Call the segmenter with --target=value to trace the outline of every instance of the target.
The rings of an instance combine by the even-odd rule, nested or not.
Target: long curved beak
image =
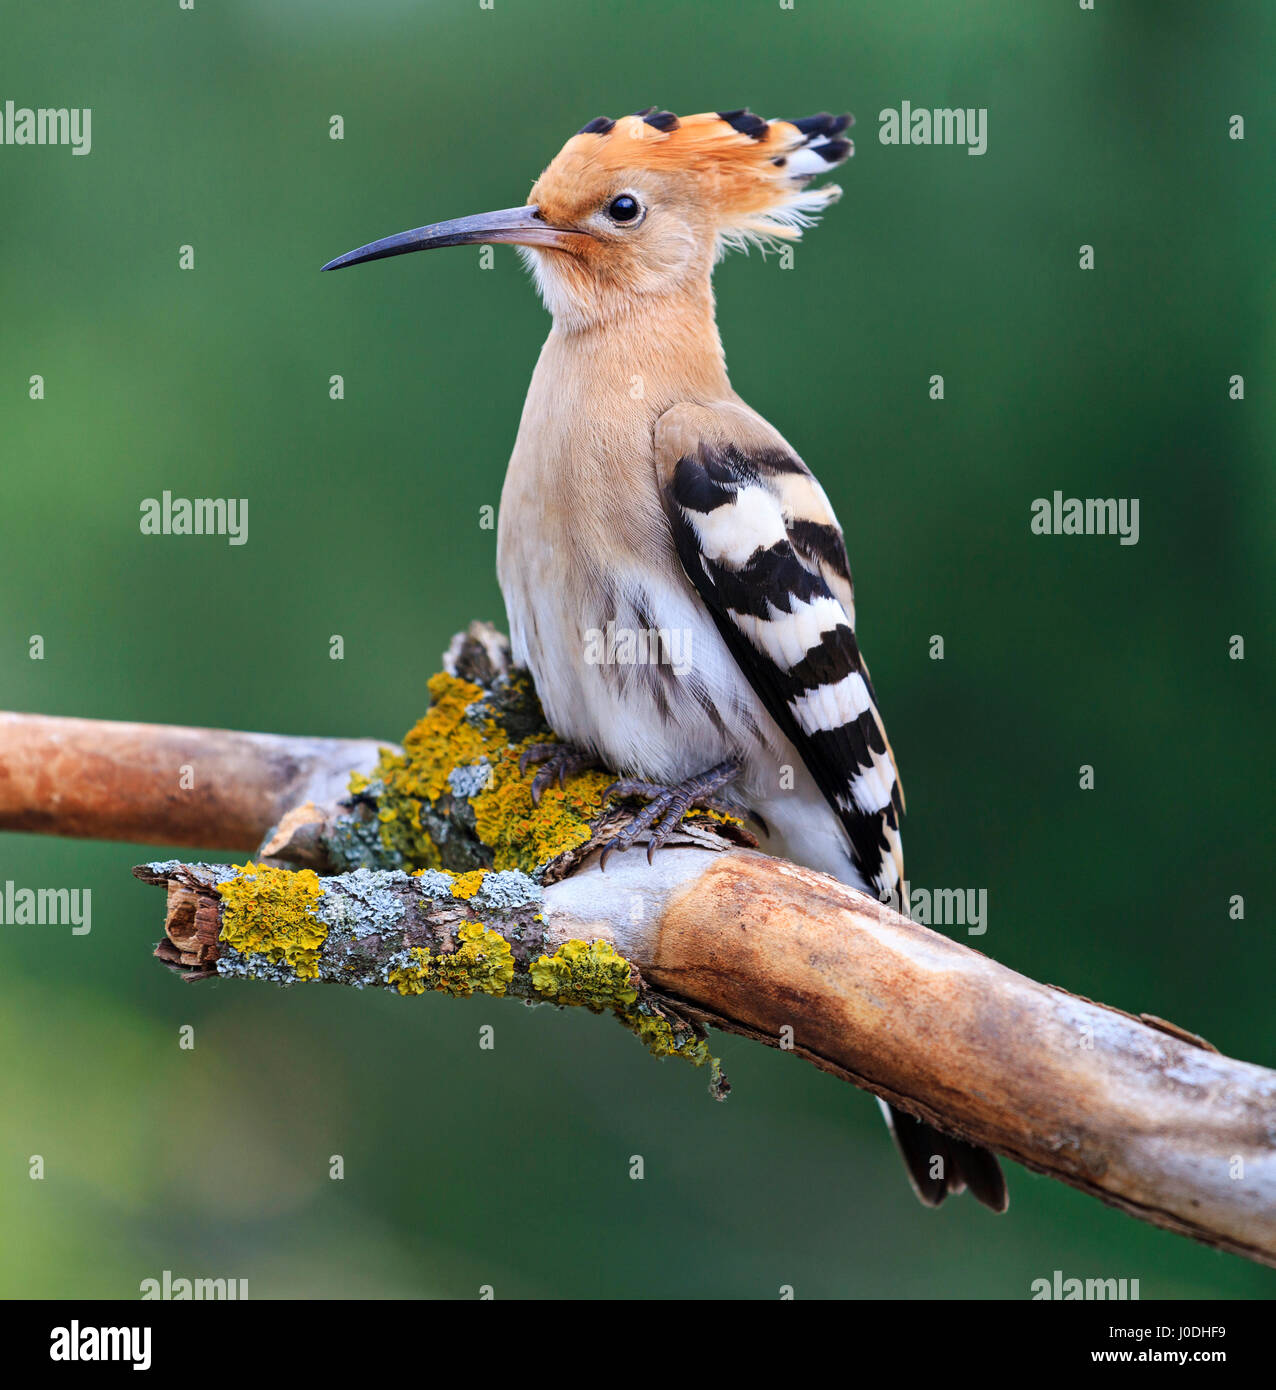
[[[468,244],[499,243],[572,249],[588,239],[588,234],[552,226],[543,220],[537,206],[530,205],[447,221],[403,232],[365,245],[328,262],[320,269],[327,271],[416,251]]]

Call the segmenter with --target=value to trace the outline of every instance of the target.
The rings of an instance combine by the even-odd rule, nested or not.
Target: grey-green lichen
[[[183,875],[189,872],[195,872],[201,880],[212,886],[234,877],[238,871],[234,865],[207,863],[189,863],[173,859],[165,861],[151,861],[139,867],[134,874],[143,873],[156,880],[168,878],[175,875]]]
[[[399,939],[407,922],[408,909],[403,900],[403,889],[414,881],[401,870],[370,870],[362,868],[335,879],[320,879],[325,892],[316,909],[316,916],[328,926],[328,934],[319,961],[319,980],[364,987],[384,984],[383,972],[384,944],[387,937]]]
[[[461,873],[448,870],[423,869],[415,871],[412,878],[432,900],[443,901],[450,898],[504,915],[542,906],[542,887],[535,879],[519,871],[472,870]]]
[[[351,813],[339,815],[328,827],[326,837],[328,856],[336,870],[343,871],[365,868],[400,868],[403,861],[402,855],[384,845],[380,831],[380,825],[374,814],[364,812],[364,808],[374,806],[385,788],[381,782],[361,779],[359,791],[354,794],[354,808]]]
[[[453,896],[452,888],[455,876],[444,871],[429,869],[416,871],[412,876],[426,894],[432,899],[443,900]]]
[[[541,904],[542,892],[540,885],[528,875],[518,870],[500,870],[485,873],[474,900],[478,907],[507,911]]]

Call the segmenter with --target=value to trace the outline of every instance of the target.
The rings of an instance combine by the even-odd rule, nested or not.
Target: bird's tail
[[[980,1202],[994,1212],[1006,1212],[1009,1202],[1007,1187],[997,1159],[989,1150],[941,1133],[911,1116],[879,1100],[879,1104],[907,1168],[911,1184],[921,1202],[928,1207],[938,1207],[950,1193],[957,1194],[967,1190]]]

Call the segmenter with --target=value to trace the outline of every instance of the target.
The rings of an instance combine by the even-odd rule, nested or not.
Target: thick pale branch
[[[1229,1058],[1161,1020],[1139,1018],[1037,983],[822,875],[747,850],[683,848],[663,850],[651,867],[640,852],[613,859],[602,874],[595,853],[567,877],[544,888],[537,925],[512,935],[520,965],[571,940],[611,942],[670,1013],[781,1046],[929,1121],[1159,1226],[1258,1261],[1276,1265],[1276,1073]],[[163,865],[138,870],[140,877],[170,884],[169,963],[216,968],[217,892],[200,866]],[[429,945],[465,905],[431,897],[402,874],[375,876],[392,895],[413,899]],[[324,893],[369,901],[367,874],[323,879]],[[400,951],[403,939],[393,933],[363,946],[369,966]]]
[[[720,855],[679,850],[649,880],[645,865],[627,864],[621,876],[580,873],[546,890],[547,918],[554,934],[605,935],[633,957],[652,986],[702,1019],[774,1044],[790,1029],[794,1051],[926,1120],[1156,1224],[1265,1263],[1276,1264],[1276,1072],[1222,1056],[1203,1041],[1149,1016],[1138,1018],[1035,982],[821,874],[737,849]],[[633,914],[631,894],[650,909]]]

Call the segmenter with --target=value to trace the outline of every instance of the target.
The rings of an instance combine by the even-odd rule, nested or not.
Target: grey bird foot
[[[654,824],[655,828],[648,841],[647,858],[649,864],[653,861],[655,853],[678,827],[688,812],[697,809],[711,810],[729,814],[739,814],[714,797],[714,793],[735,780],[742,770],[739,763],[728,760],[673,787],[631,779],[621,779],[608,788],[605,796],[649,798],[648,802],[604,848],[600,857],[600,870],[604,870],[611,853],[625,851]]]
[[[541,742],[533,745],[522,754],[519,761],[519,773],[523,775],[529,765],[543,764],[532,781],[531,795],[534,806],[538,806],[543,793],[556,779],[560,789],[565,788],[566,777],[577,772],[598,768],[599,764],[596,754],[569,744],[554,742]]]

